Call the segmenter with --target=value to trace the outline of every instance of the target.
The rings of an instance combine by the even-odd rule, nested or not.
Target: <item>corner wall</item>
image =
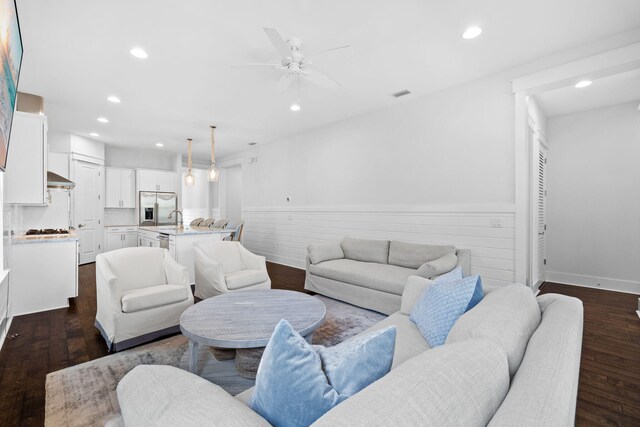
[[[481,274],[486,284],[504,284],[513,282],[515,265],[514,242],[514,106],[508,79],[494,76],[388,108],[352,118],[221,159],[220,167],[242,160],[243,168],[243,214],[246,221],[244,245],[273,261],[304,268],[308,244],[350,236],[454,245],[472,250],[472,272]]]
[[[547,279],[551,281],[636,293],[640,293],[640,206],[640,169],[637,164],[640,157],[640,114],[637,101],[620,105],[552,118],[548,119],[548,134],[552,146],[548,166],[548,268]]]

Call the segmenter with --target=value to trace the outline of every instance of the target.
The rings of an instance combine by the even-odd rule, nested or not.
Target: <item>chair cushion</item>
[[[263,270],[241,270],[225,274],[225,278],[227,285],[228,289],[233,290],[243,288],[249,286],[258,284],[267,281],[269,278],[267,272]]]
[[[197,251],[201,251],[205,256],[213,261],[222,264],[224,273],[236,272],[243,269],[243,265],[238,242],[224,241],[200,244],[194,249]]]
[[[324,242],[326,243],[313,244],[308,247],[308,252],[311,263],[316,264],[325,261],[336,259],[340,259],[344,258],[344,253],[341,246],[339,242]]]
[[[455,255],[455,246],[422,244],[394,241],[390,241],[388,263],[399,266],[417,269],[424,263],[438,259],[446,255],[451,254]]]
[[[416,270],[406,268],[393,265],[355,261],[351,259],[338,259],[310,265],[308,270],[314,275],[359,286],[368,288],[397,295],[402,295],[405,284],[409,276],[416,274]]]
[[[159,285],[167,284],[166,274],[165,274],[163,253],[164,249],[156,248],[132,247],[112,251],[102,254],[107,261],[112,272],[118,279],[121,289],[125,291]]]
[[[345,237],[341,243],[345,258],[358,261],[386,264],[388,263],[389,250],[389,241],[383,240],[357,239],[357,238]]]
[[[279,427],[292,426],[308,426],[330,409],[386,374],[391,367],[396,331],[394,327],[360,336],[359,339],[329,349],[321,347],[319,355],[314,349],[302,336],[296,332],[286,320],[281,320],[276,327],[265,349],[256,377],[256,384],[250,400],[250,407],[272,424]]]
[[[156,286],[132,290],[124,293],[121,299],[122,311],[126,313],[130,313],[152,308],[180,302],[188,299],[188,288],[182,285],[160,285]]]
[[[513,284],[488,293],[477,306],[460,317],[449,333],[446,343],[453,343],[473,338],[483,337],[491,339],[503,347],[508,357],[509,371],[512,376],[516,373],[524,356],[525,351],[530,338],[540,324],[541,316],[539,305],[531,290],[526,286],[519,284]]]
[[[434,277],[448,272],[455,268],[458,260],[456,254],[448,254],[435,260],[430,261],[423,264],[418,268],[418,275],[429,279]]]

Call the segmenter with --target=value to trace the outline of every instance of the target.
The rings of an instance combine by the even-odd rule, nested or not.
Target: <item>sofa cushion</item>
[[[316,264],[325,261],[336,259],[340,259],[344,258],[344,253],[341,246],[339,242],[324,242],[326,243],[313,244],[308,247],[308,252],[311,263]]]
[[[331,410],[317,421],[313,426],[341,426],[360,427],[383,426],[486,426],[501,403],[509,388],[509,378],[505,350],[488,339],[475,339],[440,347],[423,353],[411,359],[394,369],[384,377]]]
[[[341,243],[345,258],[358,261],[386,264],[388,263],[389,251],[389,241],[383,240],[357,239],[357,238],[345,237]]]
[[[392,353],[395,339],[395,328],[391,328],[360,338],[364,340],[354,346],[342,345],[344,352],[339,356],[335,350],[327,352],[324,358],[299,334],[291,326],[286,320],[281,320],[276,327],[264,351],[256,377],[256,384],[249,403],[250,407],[275,426],[308,426],[330,409],[387,373],[391,366]],[[356,366],[361,375],[352,376],[353,372],[348,372]],[[370,345],[369,351],[361,346]],[[384,353],[388,357],[379,357]]]
[[[122,311],[125,313],[130,313],[152,308],[180,302],[185,300],[189,297],[187,287],[183,285],[159,285],[151,287],[142,288],[124,292],[121,299]]]
[[[361,262],[348,259],[338,259],[310,265],[308,270],[314,275],[359,286],[365,287],[397,295],[401,295],[408,277],[415,274],[416,270],[409,269],[393,265],[373,263]]]
[[[455,247],[453,246],[422,244],[394,241],[390,241],[388,263],[391,264],[409,268],[417,269],[424,263],[438,259],[448,254],[455,254]]]
[[[267,272],[263,270],[241,270],[225,274],[225,279],[228,289],[234,290],[261,283],[269,280]]]
[[[503,347],[508,357],[510,375],[514,375],[519,367],[525,352],[529,339],[538,327],[541,317],[539,306],[531,290],[526,286],[519,284],[512,284],[487,294],[477,306],[460,317],[451,330],[446,340],[447,344],[454,343],[474,338],[483,337],[491,339]]]
[[[125,426],[195,426],[212,425],[212,421],[219,425],[239,427],[264,426],[268,427],[269,423],[245,405],[230,395],[218,386],[198,376],[175,367],[160,365],[139,365],[124,376],[117,386],[117,395]]]
[[[241,256],[238,242],[224,241],[218,241],[220,242],[202,243],[195,245],[194,251],[196,252],[197,256],[222,264],[224,274],[241,270],[244,268]]]
[[[166,273],[165,275],[163,249],[157,248],[126,248],[108,252],[101,254],[107,261],[112,272],[118,279],[119,285],[123,291],[164,284],[167,284]]]
[[[421,353],[430,349],[430,347],[414,323],[409,318],[409,316],[396,312],[366,330],[363,334],[386,328],[390,326],[395,326],[397,330],[396,339],[392,369],[400,365],[406,361]],[[350,339],[354,339],[361,335],[359,334]]]
[[[411,311],[410,319],[414,322],[431,347],[443,345],[450,330],[458,319],[472,304],[476,288],[479,281],[479,276],[471,276],[466,278],[440,281],[439,279],[426,289]]]
[[[457,263],[457,256],[454,254],[447,254],[435,260],[429,261],[423,264],[418,268],[417,275],[427,278],[432,278],[443,274],[448,272],[452,270],[456,267]]]

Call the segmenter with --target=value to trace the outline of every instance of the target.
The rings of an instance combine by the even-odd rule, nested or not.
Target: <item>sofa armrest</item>
[[[471,276],[471,251],[468,249],[456,249],[457,263],[454,268],[461,267],[464,277]]]
[[[266,258],[263,256],[257,255],[253,253],[248,250],[243,246],[239,244],[239,247],[242,261],[245,269],[252,270],[261,270],[266,271]]]
[[[165,274],[166,274],[167,284],[190,286],[190,280],[188,270],[185,266],[180,265],[169,253],[165,248],[163,255]]]
[[[423,293],[433,282],[432,280],[419,276],[409,276],[402,295],[401,306],[400,310],[402,314],[409,315],[415,304]]]
[[[222,263],[217,262],[211,259],[202,248],[194,245],[194,267],[195,273],[196,295],[202,298],[206,298],[208,296],[199,295],[199,290],[210,288],[215,290],[216,294],[228,292],[224,271]]]
[[[96,291],[98,299],[102,301],[108,300],[112,309],[118,312],[121,312],[121,293],[122,293],[119,281],[111,269],[109,263],[105,257],[98,255],[96,258]]]
[[[175,367],[159,365],[139,365],[123,377],[116,389],[124,423],[128,426],[194,426],[198,425],[247,427],[252,426],[270,426],[267,421],[244,404],[229,394],[220,387],[200,377]]]

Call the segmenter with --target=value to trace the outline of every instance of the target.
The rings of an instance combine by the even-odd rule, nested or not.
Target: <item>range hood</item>
[[[75,183],[66,178],[63,177],[53,172],[49,171],[47,173],[47,189],[67,190],[71,190],[75,187]]]

